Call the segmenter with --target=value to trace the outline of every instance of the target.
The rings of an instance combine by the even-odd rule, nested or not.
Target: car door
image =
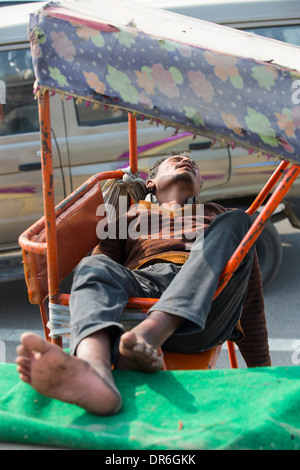
[[[71,164],[72,184],[74,189],[91,175],[103,171],[114,170],[128,166],[129,146],[127,114],[120,110],[107,109],[103,107],[95,109],[86,103],[76,104],[74,100],[64,101],[64,110],[66,118],[68,146]],[[211,150],[212,141],[207,138],[199,136],[195,137],[189,133],[181,131],[175,133],[174,129],[157,126],[155,122],[150,125],[148,120],[137,120],[137,139],[139,166],[142,177],[146,176],[148,168],[158,159],[174,150],[181,152],[186,151],[191,153],[192,158],[196,160],[203,175],[205,190],[213,189],[223,184],[228,180],[230,167],[229,160],[230,155],[224,147],[217,143]]]
[[[37,102],[34,98],[33,89],[34,78],[29,45],[13,45],[0,47],[0,80],[2,85],[1,92],[0,117],[0,250],[16,247],[19,235],[27,228],[43,215],[41,166],[40,161],[40,140]],[[54,180],[56,195],[56,202],[62,199],[69,190],[68,171],[66,171],[68,165],[64,127],[61,121],[61,103],[56,98],[51,104],[52,124],[52,142],[54,162]]]

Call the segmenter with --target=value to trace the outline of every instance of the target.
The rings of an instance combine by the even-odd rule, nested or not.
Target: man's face
[[[198,196],[203,182],[199,169],[196,163],[187,156],[177,155],[173,155],[162,162],[158,169],[157,175],[151,180],[155,185],[157,191],[166,189],[168,185],[177,183],[180,184],[185,184],[186,187],[189,188],[190,196]]]

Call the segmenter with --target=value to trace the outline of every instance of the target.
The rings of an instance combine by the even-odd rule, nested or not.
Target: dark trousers
[[[145,268],[132,271],[102,255],[91,256],[84,259],[78,266],[75,273],[70,299],[71,323],[71,332],[70,353],[75,354],[77,346],[82,339],[104,328],[111,334],[113,361],[116,355],[118,340],[124,329],[120,322],[122,314],[129,297],[146,297],[159,298],[158,302],[149,310],[159,310],[182,317],[186,320],[178,330],[164,344],[165,349],[180,352],[193,353],[208,349],[229,339],[234,339],[238,333],[235,327],[241,315],[252,265],[254,248],[251,249],[225,288],[217,298],[213,300],[220,276],[227,262],[250,227],[251,219],[245,212],[237,210],[219,215],[204,232],[204,242],[199,238],[194,243],[188,259],[183,266],[170,263],[158,263]]]

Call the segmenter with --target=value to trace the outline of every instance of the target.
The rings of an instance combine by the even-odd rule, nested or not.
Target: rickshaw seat
[[[82,258],[88,255],[91,250],[96,246],[99,241],[96,234],[96,225],[102,219],[95,214],[98,206],[103,203],[102,191],[98,180],[92,187],[88,189],[77,199],[75,197],[76,192],[67,198],[60,204],[56,208],[56,228],[57,240],[59,284],[70,274]],[[25,276],[28,290],[29,299],[32,304],[41,305],[46,299],[48,295],[47,266],[47,260],[45,254],[33,253],[23,249],[23,260]],[[36,225],[40,228],[30,239],[34,242],[42,243],[46,242],[45,226],[43,217]]]
[[[87,256],[99,242],[96,232],[96,226],[103,217],[96,216],[97,208],[103,201],[101,186],[95,174],[95,183],[90,187],[83,185],[55,208],[58,261],[59,283],[70,274],[83,257]],[[47,260],[45,254],[30,251],[23,248],[23,258],[25,278],[28,290],[29,299],[32,304],[39,305],[44,326],[46,339],[50,340],[45,318],[45,302],[48,296]],[[165,367],[169,370],[182,369],[209,369],[214,368],[221,351],[221,345],[210,350],[195,354],[182,354],[165,351],[164,356]],[[41,218],[37,223],[25,232],[29,240],[39,243],[45,243],[46,238],[44,218]],[[64,298],[64,305],[68,304],[68,294],[61,294]],[[52,341],[62,346],[62,340],[59,338]],[[146,312],[145,308],[141,310]]]

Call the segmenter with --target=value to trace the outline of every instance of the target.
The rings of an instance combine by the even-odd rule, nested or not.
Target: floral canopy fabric
[[[142,7],[131,2],[124,7],[125,2],[97,0],[73,1],[58,3],[50,3],[30,17],[29,32],[38,92],[45,89],[62,92],[66,98],[75,97],[99,105],[126,109],[160,124],[219,139],[248,148],[249,152],[258,151],[274,157],[300,163],[300,48],[288,44],[156,9]]]

